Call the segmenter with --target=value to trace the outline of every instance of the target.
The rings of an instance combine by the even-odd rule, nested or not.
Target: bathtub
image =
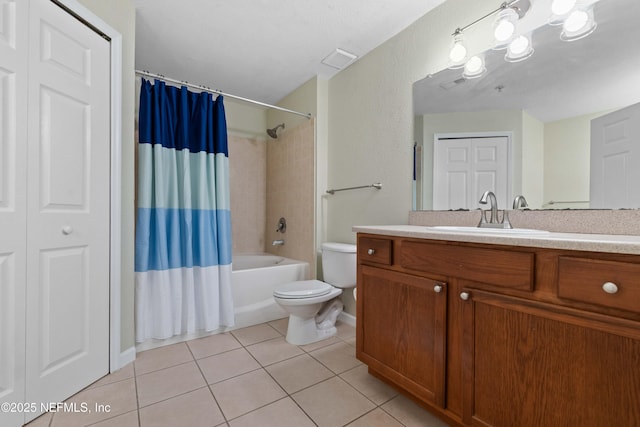
[[[273,292],[276,286],[293,281],[309,279],[309,263],[266,253],[258,254],[234,254],[232,261],[232,292],[234,304],[235,324],[234,329],[250,326],[287,317],[288,313],[278,305],[273,298]]]

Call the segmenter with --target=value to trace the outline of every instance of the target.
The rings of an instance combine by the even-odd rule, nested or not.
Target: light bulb
[[[465,65],[465,71],[469,74],[474,74],[481,70],[483,66],[483,62],[481,58],[477,56],[474,56],[468,60]]]
[[[521,35],[514,39],[508,46],[507,52],[505,56],[505,60],[509,62],[516,62],[524,60],[528,58],[533,54],[534,50],[532,46],[530,36]]]
[[[524,36],[519,36],[510,43],[509,47],[509,51],[515,55],[519,55],[525,52],[528,48],[530,44],[529,39]]]
[[[494,31],[494,36],[497,41],[503,42],[507,40],[514,34],[515,30],[515,25],[511,22],[503,18],[497,25]]]
[[[486,70],[483,57],[477,55],[472,57],[465,63],[464,68],[463,74],[462,74],[465,79],[471,79],[478,78],[484,75]]]
[[[575,10],[569,14],[563,24],[563,29],[560,38],[565,41],[575,41],[590,35],[597,27],[593,14],[593,9],[590,8],[585,10]]]
[[[449,55],[449,59],[454,63],[458,63],[462,61],[466,56],[467,52],[467,50],[463,43],[461,41],[457,41],[452,48]]]
[[[561,16],[566,14],[573,9],[576,3],[576,0],[555,0],[552,2],[551,9],[552,13],[557,16]]]
[[[512,8],[505,8],[499,12],[496,20],[494,24],[494,38],[499,42],[505,42],[509,40],[515,32],[516,24],[519,18],[517,12]]]
[[[578,31],[582,29],[587,23],[589,19],[587,12],[580,10],[576,10],[571,13],[564,22],[563,29],[567,32],[573,33]]]

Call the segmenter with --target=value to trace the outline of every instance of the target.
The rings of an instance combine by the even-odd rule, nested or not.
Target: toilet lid
[[[328,294],[333,288],[332,286],[324,282],[317,280],[308,280],[306,281],[300,281],[288,283],[277,287],[274,291],[274,296],[281,298],[287,298],[291,299],[302,298],[308,298],[320,296]]]

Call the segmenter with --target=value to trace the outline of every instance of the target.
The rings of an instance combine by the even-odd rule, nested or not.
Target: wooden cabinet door
[[[464,332],[463,340],[464,400],[464,422],[469,425],[490,426],[591,426],[640,426],[640,327],[637,323],[589,313],[470,289],[470,298],[463,304]]]
[[[444,406],[445,358],[446,284],[428,279],[368,266],[360,265],[359,270],[357,297],[357,354],[358,358],[368,364],[371,369],[402,387],[420,399]]]

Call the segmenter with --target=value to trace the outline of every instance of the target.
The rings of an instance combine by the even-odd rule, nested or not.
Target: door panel
[[[40,206],[43,211],[78,209],[88,211],[88,203],[86,167],[91,165],[87,156],[90,152],[91,139],[86,137],[86,129],[90,129],[91,106],[81,100],[59,93],[43,86],[40,93],[42,120],[48,123],[41,123],[41,129],[46,131],[41,135],[40,146],[40,177],[41,197]]]
[[[590,184],[590,208],[640,208],[640,166],[640,111],[640,104],[636,104],[592,120],[591,125],[591,161]]]
[[[57,402],[65,399],[108,372],[109,337],[109,178],[110,129],[109,96],[109,42],[48,0],[33,0],[30,11],[30,35],[29,124],[28,207],[27,254],[31,264],[27,273],[26,372],[26,402]]]

